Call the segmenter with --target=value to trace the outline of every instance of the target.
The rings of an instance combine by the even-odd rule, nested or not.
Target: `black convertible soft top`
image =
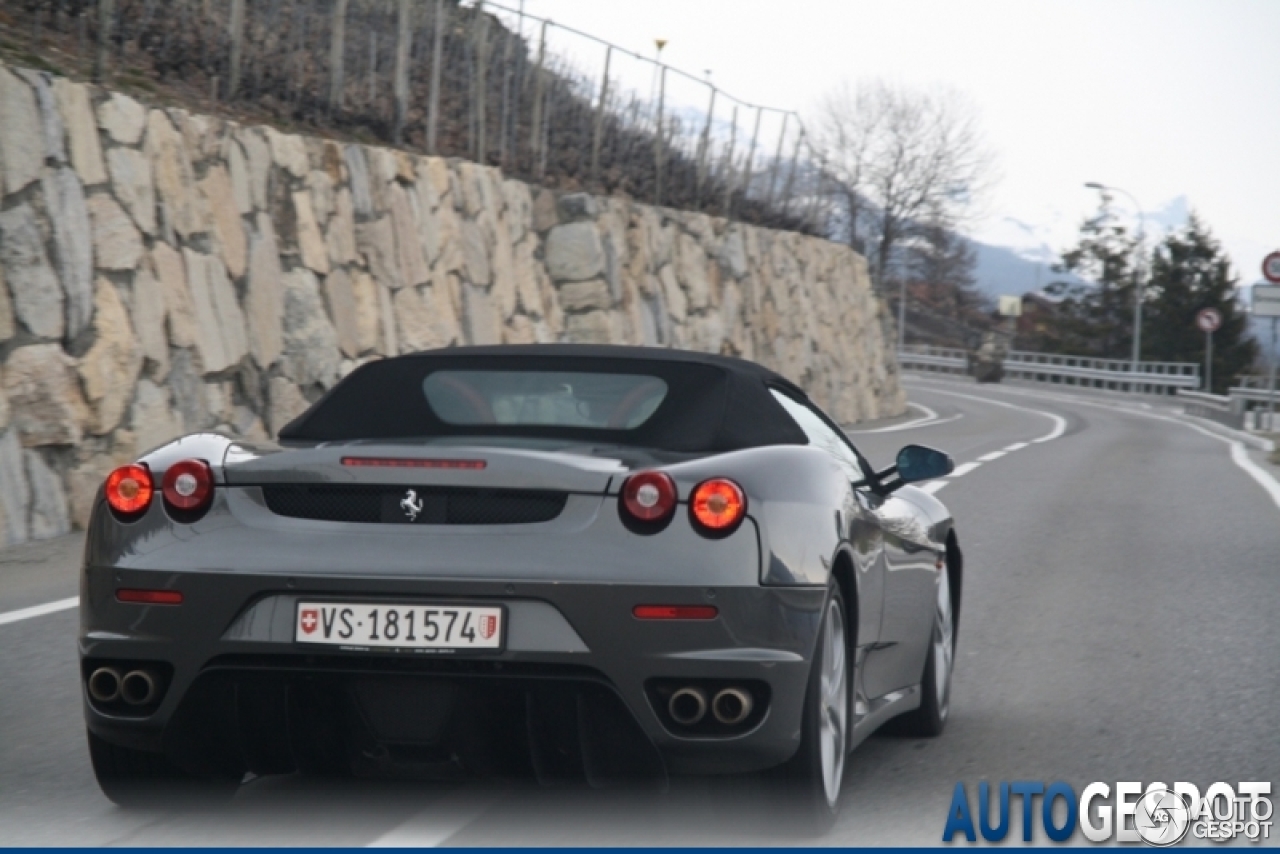
[[[285,442],[312,442],[469,436],[514,436],[616,443],[686,453],[712,453],[777,444],[807,444],[806,436],[768,390],[773,387],[805,400],[803,391],[783,377],[755,363],[731,357],[672,349],[600,345],[543,344],[463,347],[434,350],[369,362],[351,373],[301,415],[281,429],[278,437]],[[668,393],[651,417],[634,429],[600,429],[562,425],[448,424],[435,415],[422,390],[425,377],[440,370],[565,371],[655,375],[668,385]]]

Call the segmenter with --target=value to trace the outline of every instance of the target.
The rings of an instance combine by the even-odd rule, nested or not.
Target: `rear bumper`
[[[157,662],[167,672],[163,697],[154,709],[121,715],[84,698],[87,727],[107,740],[149,750],[171,749],[185,718],[178,709],[196,702],[202,686],[215,679],[254,679],[296,684],[317,678],[339,686],[373,678],[400,685],[404,679],[528,687],[533,692],[549,686],[591,685],[615,696],[672,773],[719,773],[757,770],[785,762],[799,745],[801,712],[825,589],[653,584],[482,581],[384,577],[317,576],[227,572],[187,572],[90,566],[83,577],[80,647],[85,676],[101,662]],[[507,648],[499,654],[426,655],[323,649],[293,643],[293,603],[301,596],[369,598],[390,601],[481,601],[507,604],[510,622]],[[656,706],[653,680],[705,680],[763,685],[768,707],[747,731],[711,736],[677,732]],[[636,604],[714,604],[720,616],[708,621],[640,621],[631,616]],[[118,588],[181,589],[185,601],[179,606],[134,605],[115,601]]]

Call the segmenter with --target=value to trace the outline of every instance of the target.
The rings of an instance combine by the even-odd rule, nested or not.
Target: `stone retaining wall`
[[[150,109],[127,97],[30,71],[0,67],[0,545],[56,535],[86,521],[95,492],[108,470],[182,433],[210,428],[265,439],[361,361],[450,344],[559,341],[640,343],[730,353],[761,361],[801,384],[846,423],[895,414],[905,408],[882,307],[870,292],[864,260],[846,248],[820,240],[612,198],[552,194],[472,163],[290,135],[173,110]]]

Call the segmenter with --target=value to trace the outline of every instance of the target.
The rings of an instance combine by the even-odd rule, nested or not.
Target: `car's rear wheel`
[[[178,803],[199,802],[217,802],[231,798],[240,781],[227,777],[197,777],[186,773],[169,762],[164,755],[111,744],[90,731],[88,737],[90,755],[96,779],[103,793],[117,805],[129,808],[160,808]]]
[[[848,744],[851,673],[846,608],[838,585],[834,585],[825,607],[806,694],[799,750],[784,770],[790,830],[805,836],[817,836],[827,833],[838,816]]]
[[[935,604],[934,624],[929,650],[921,680],[922,703],[917,709],[894,720],[890,728],[893,733],[913,737],[936,737],[942,733],[949,715],[951,682],[953,668],[956,631],[953,604],[948,571],[939,574]]]

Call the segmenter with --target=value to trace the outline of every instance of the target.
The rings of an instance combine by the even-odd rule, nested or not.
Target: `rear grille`
[[[552,520],[562,512],[567,501],[567,493],[552,491],[447,487],[355,486],[338,485],[263,486],[266,505],[270,511],[280,516],[326,521],[407,524],[492,525],[540,523]],[[410,508],[419,508],[415,515]]]

